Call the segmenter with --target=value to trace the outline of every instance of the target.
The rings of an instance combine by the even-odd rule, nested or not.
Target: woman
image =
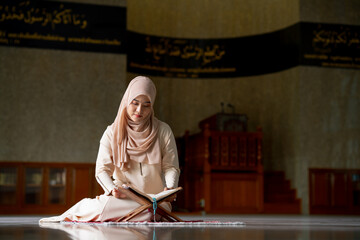
[[[113,124],[106,129],[100,141],[100,146],[96,163],[96,179],[104,190],[104,194],[93,199],[86,198],[82,200],[60,216],[40,219],[40,222],[77,221],[114,221],[140,205],[134,201],[129,199],[117,189],[124,184],[133,186],[146,193],[157,193],[177,186],[180,173],[175,139],[169,126],[155,118],[153,109],[156,93],[156,87],[148,77],[138,76],[131,81],[122,99],[118,113]],[[145,211],[131,221],[149,221],[153,219],[152,211]],[[161,206],[170,211],[171,207],[169,202],[163,202]]]

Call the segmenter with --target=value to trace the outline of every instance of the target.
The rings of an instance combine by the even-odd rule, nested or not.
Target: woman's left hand
[[[167,202],[171,202],[176,201],[176,199],[177,195],[175,193],[174,195],[170,197],[167,199],[166,200]],[[169,190],[174,188],[169,188],[165,187],[164,190],[164,191]]]
[[[111,192],[112,195],[117,198],[120,199],[126,198],[126,195],[122,193],[116,188],[114,188]]]

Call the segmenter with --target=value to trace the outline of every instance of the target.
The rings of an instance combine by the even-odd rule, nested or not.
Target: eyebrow
[[[141,103],[139,100],[135,99],[132,100],[135,101],[139,103]],[[145,102],[143,103],[152,103],[149,101]]]

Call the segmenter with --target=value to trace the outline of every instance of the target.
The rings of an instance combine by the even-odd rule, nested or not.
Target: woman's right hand
[[[126,195],[122,193],[116,188],[115,187],[112,191],[112,195],[117,198],[120,199],[126,198]]]

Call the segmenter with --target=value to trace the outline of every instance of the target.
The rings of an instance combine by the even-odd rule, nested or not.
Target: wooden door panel
[[[316,206],[329,207],[331,204],[331,200],[330,195],[331,197],[330,184],[330,177],[329,173],[313,173],[311,176],[311,188],[312,193],[311,204],[312,206]]]

